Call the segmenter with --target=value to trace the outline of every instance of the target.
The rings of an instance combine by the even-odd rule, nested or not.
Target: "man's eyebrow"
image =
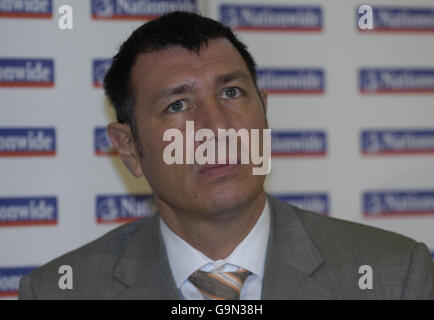
[[[165,89],[160,92],[155,96],[155,100],[158,100],[162,98],[180,94],[187,93],[194,91],[196,87],[193,83],[185,83],[178,86],[173,87]]]
[[[186,93],[190,93],[196,90],[197,86],[194,82],[187,82],[177,86],[165,89],[155,95],[153,100],[157,101],[163,98]],[[226,74],[220,75],[215,78],[215,85],[219,86],[237,79],[248,80],[249,76],[243,72],[239,70]]]
[[[216,77],[215,81],[216,85],[221,85],[238,79],[247,80],[249,79],[248,75],[243,72],[239,70],[227,74],[221,75]]]

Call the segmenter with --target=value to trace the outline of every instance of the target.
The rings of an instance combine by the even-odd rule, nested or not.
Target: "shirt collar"
[[[243,240],[232,252],[227,258],[216,261],[210,259],[198,250],[194,248],[177,235],[171,231],[160,217],[160,228],[163,240],[165,244],[169,262],[177,288],[181,286],[193,272],[201,268],[210,271],[225,264],[232,265],[246,269],[252,273],[262,278],[264,271],[266,250],[270,224],[270,213],[267,199],[264,208],[258,220],[255,225],[249,233]]]

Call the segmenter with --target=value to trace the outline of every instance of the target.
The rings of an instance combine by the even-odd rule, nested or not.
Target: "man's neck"
[[[161,217],[168,227],[176,234],[185,241],[208,257],[214,260],[219,260],[227,257],[242,241],[249,233],[255,225],[263,210],[266,202],[266,196],[264,190],[252,201],[250,201],[243,206],[219,216],[218,220],[214,218],[209,218],[205,215],[193,214],[190,212],[185,212],[175,211],[165,203],[157,198],[156,203]]]

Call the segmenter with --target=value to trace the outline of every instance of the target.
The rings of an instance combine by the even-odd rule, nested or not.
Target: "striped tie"
[[[240,269],[236,272],[224,272],[220,271],[206,272],[199,270],[195,271],[189,278],[190,282],[207,298],[214,300],[240,300],[240,292],[242,287],[250,272],[244,269]]]

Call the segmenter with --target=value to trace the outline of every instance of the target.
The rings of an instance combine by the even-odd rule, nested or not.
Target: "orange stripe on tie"
[[[238,292],[239,293],[240,293],[240,289],[231,283],[221,278],[214,274],[210,273],[209,276],[228,286],[232,288]]]
[[[243,284],[243,283],[240,278],[236,275],[230,272],[228,272],[227,275],[237,281],[240,285],[241,287]]]

